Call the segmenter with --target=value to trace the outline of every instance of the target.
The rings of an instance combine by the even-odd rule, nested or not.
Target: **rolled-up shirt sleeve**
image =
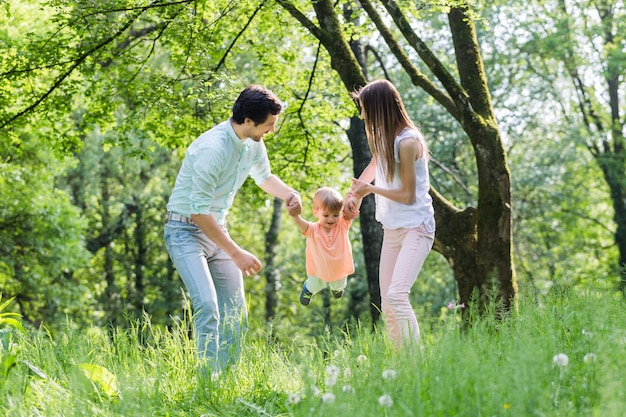
[[[257,147],[257,152],[253,161],[252,167],[249,175],[251,176],[257,185],[263,184],[264,182],[268,180],[271,175],[271,169],[269,160],[267,155],[267,151],[265,145],[262,140]]]
[[[192,158],[192,185],[190,197],[190,214],[210,214],[215,196],[216,187],[225,164],[225,158],[222,150],[213,148],[214,149],[203,148],[198,150],[193,154],[189,156]]]

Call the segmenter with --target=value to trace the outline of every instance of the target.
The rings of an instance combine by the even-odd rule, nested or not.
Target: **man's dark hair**
[[[250,85],[243,90],[233,105],[232,114],[232,120],[238,124],[243,124],[246,117],[254,121],[255,125],[261,124],[266,121],[269,115],[277,115],[282,111],[283,107],[282,103],[273,92],[263,87],[256,85]]]

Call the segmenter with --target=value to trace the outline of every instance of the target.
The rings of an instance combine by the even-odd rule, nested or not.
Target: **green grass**
[[[338,337],[329,335],[315,339],[305,337],[270,344],[261,337],[248,338],[242,363],[216,380],[201,383],[197,375],[192,342],[187,336],[185,323],[170,331],[152,328],[147,318],[125,330],[88,329],[76,330],[69,322],[63,332],[51,335],[44,332],[22,331],[5,323],[1,334],[0,415],[7,416],[382,416],[583,416],[622,417],[626,408],[626,314],[621,296],[603,291],[572,292],[554,295],[537,302],[521,299],[518,312],[499,322],[489,315],[477,320],[467,333],[459,329],[458,311],[450,311],[448,317],[423,333],[423,348],[411,352],[394,350],[382,335],[360,330]],[[563,367],[553,362],[557,354],[567,355],[568,363]]]

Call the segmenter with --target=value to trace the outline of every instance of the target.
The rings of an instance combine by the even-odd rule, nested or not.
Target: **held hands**
[[[344,217],[348,220],[353,220],[359,213],[359,208],[360,204],[357,204],[357,200],[353,194],[349,193],[346,197],[344,202],[343,213]]]
[[[236,265],[242,272],[244,276],[248,277],[257,274],[261,270],[262,266],[261,262],[252,254],[242,249],[240,249],[232,258]]]
[[[363,198],[372,192],[372,185],[370,184],[355,178],[352,178],[352,185],[350,193],[354,194],[357,199],[361,199]]]
[[[300,215],[302,210],[302,206],[300,197],[299,193],[293,191],[287,195],[285,201],[287,210],[289,215],[293,217]]]
[[[352,188],[346,196],[344,204],[343,212],[345,219],[351,220],[355,218],[359,213],[359,209],[362,201],[362,197],[355,190],[355,185],[353,184]],[[355,181],[363,182],[358,180],[353,179],[353,183]]]

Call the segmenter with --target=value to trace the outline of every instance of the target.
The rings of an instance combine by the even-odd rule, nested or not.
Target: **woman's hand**
[[[363,198],[372,192],[372,185],[368,183],[358,179],[352,177],[352,186],[351,191],[355,196],[357,198],[361,199]]]

